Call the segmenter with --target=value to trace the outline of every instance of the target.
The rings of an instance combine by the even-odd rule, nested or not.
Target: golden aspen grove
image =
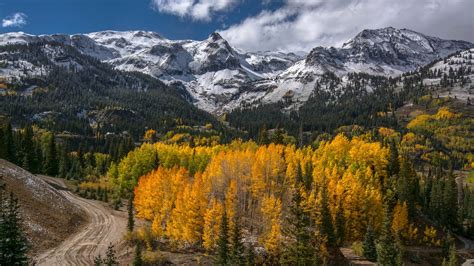
[[[284,238],[282,230],[292,194],[299,193],[303,194],[302,206],[314,219],[316,224],[320,224],[321,194],[323,189],[327,189],[331,219],[335,217],[338,205],[344,206],[344,230],[348,236],[347,240],[355,240],[362,239],[368,222],[374,224],[378,231],[383,217],[382,189],[387,178],[386,168],[388,161],[389,150],[378,143],[356,138],[351,140],[339,134],[333,141],[322,143],[318,149],[307,148],[299,149],[292,145],[278,145],[258,146],[252,142],[243,143],[238,140],[229,145],[205,148],[191,148],[184,146],[156,144],[142,149],[155,149],[161,163],[158,168],[140,178],[135,189],[135,200],[136,216],[151,222],[152,233],[158,238],[168,238],[175,246],[202,246],[209,251],[214,251],[222,215],[225,210],[231,224],[237,214],[245,227],[246,233],[255,237],[258,245],[264,246],[270,254],[279,255]],[[207,163],[202,162],[199,158],[207,158]]]
[[[338,260],[335,247],[365,241],[370,226],[376,236],[386,234],[386,230],[393,232],[392,237],[400,244],[442,246],[444,236],[430,224],[420,223],[416,213],[425,208],[442,209],[445,203],[436,202],[439,193],[448,200],[449,177],[418,174],[407,158],[420,147],[413,142],[423,140],[417,130],[431,120],[443,122],[460,116],[442,108],[433,118],[421,115],[408,124],[408,128],[415,130],[402,135],[393,129],[382,127],[376,131],[352,135],[340,134],[311,146],[298,147],[294,144],[273,144],[259,145],[252,141],[235,140],[228,144],[216,144],[201,146],[191,145],[187,142],[168,141],[144,144],[130,153],[119,163],[110,167],[107,177],[119,193],[126,194],[133,191],[135,216],[147,222],[145,228],[153,242],[165,244],[170,248],[182,250],[199,250],[210,255],[218,252],[223,216],[226,220],[226,228],[234,228],[237,222],[246,246],[261,248],[259,258],[261,263],[265,262],[287,264],[295,255],[289,253],[300,240],[294,230],[300,230],[293,219],[300,219],[307,222],[305,243],[308,247],[311,259],[302,262],[324,263]],[[448,213],[436,213],[436,219],[447,219]],[[440,192],[433,191],[439,182]],[[432,202],[426,204],[423,194]],[[390,225],[385,229],[387,217]],[[429,160],[426,154],[420,157]],[[232,231],[227,237],[232,238]]]

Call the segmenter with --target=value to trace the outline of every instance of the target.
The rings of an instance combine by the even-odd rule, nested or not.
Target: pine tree
[[[415,206],[417,199],[416,197],[419,195],[419,184],[416,177],[416,173],[411,164],[407,158],[403,158],[400,168],[399,178],[398,182],[397,193],[401,202],[406,202],[407,204],[409,217],[415,217]]]
[[[311,244],[311,236],[310,223],[311,223],[309,215],[304,210],[302,206],[302,202],[301,189],[295,189],[293,193],[292,200],[287,221],[288,225],[284,231],[287,236],[291,241],[287,246],[280,262],[285,265],[287,264],[300,265],[309,265],[314,264],[316,251]],[[301,181],[297,183],[297,187],[300,187]]]
[[[103,261],[103,263],[107,266],[111,266],[118,265],[118,261],[117,260],[115,248],[113,244],[111,243],[110,243],[107,249],[106,256]]]
[[[366,233],[364,238],[363,247],[363,253],[366,259],[370,261],[376,261],[377,259],[377,253],[375,241],[375,234],[371,225],[368,225]]]
[[[433,184],[433,179],[431,175],[431,169],[430,169],[424,181],[423,193],[422,197],[423,197],[422,201],[423,203],[423,207],[426,209],[424,210],[429,210],[430,201],[430,197]]]
[[[455,228],[458,227],[458,208],[457,195],[458,197],[457,185],[454,174],[450,171],[449,175],[446,177],[443,192],[442,199],[443,208],[441,212],[442,217],[441,218],[443,224],[451,228]]]
[[[35,157],[33,169],[34,168],[33,174],[34,173],[39,173],[43,172],[43,167],[42,169],[43,163],[43,155],[41,145],[37,142],[35,146]]]
[[[259,145],[266,145],[270,143],[269,137],[268,136],[268,132],[265,124],[261,126],[258,133],[258,137],[257,141]]]
[[[456,266],[458,265],[456,252],[456,248],[454,244],[452,244],[450,249],[448,261],[444,260],[443,262],[443,266]]]
[[[0,126],[0,159],[6,159],[7,153],[7,149],[4,135],[5,131],[4,127],[2,126]]]
[[[437,178],[433,180],[433,182],[432,187],[430,193],[429,208],[428,208],[430,216],[435,219],[440,219],[442,208],[442,204],[441,192],[444,186],[444,182],[441,178]]]
[[[132,191],[130,194],[130,197],[128,201],[128,219],[127,228],[129,232],[132,232],[134,229],[134,222],[135,224],[134,217],[134,213],[133,202],[134,196]]]
[[[311,162],[312,161],[308,161],[305,166],[305,172],[304,181],[305,189],[308,191],[310,191],[312,186],[313,178],[313,166]]]
[[[247,266],[251,266],[255,265],[255,256],[254,249],[252,245],[250,245],[246,248],[245,261],[245,265]]]
[[[235,265],[244,265],[245,259],[244,255],[245,251],[245,248],[242,241],[242,236],[240,220],[236,217],[233,224],[232,233],[232,237],[230,255],[230,264]]]
[[[389,161],[387,167],[387,172],[389,177],[391,177],[398,174],[400,169],[399,155],[397,147],[394,141],[391,141],[390,144],[390,154]]]
[[[143,261],[141,253],[141,247],[138,243],[135,248],[135,254],[133,262],[133,266],[141,266],[143,265]]]
[[[1,206],[0,215],[0,265],[27,265],[27,258],[26,254],[28,249],[26,237],[21,227],[21,220],[19,214],[19,207],[17,199],[11,193],[8,199],[0,195],[0,208]]]
[[[340,201],[337,210],[335,219],[336,227],[337,246],[342,246],[344,242],[345,238],[345,223],[344,210],[342,205],[342,201]]]
[[[100,254],[99,256],[95,257],[94,260],[94,266],[102,266],[103,260]]]
[[[449,259],[450,252],[451,250],[451,246],[454,245],[454,240],[452,237],[450,232],[447,232],[447,235],[444,241],[443,240],[442,251],[442,256]]]
[[[4,132],[3,136],[5,145],[5,159],[11,162],[16,164],[17,162],[16,151],[16,147],[13,135],[12,128],[11,124],[9,122],[5,128],[4,127]]]
[[[51,134],[47,141],[45,157],[45,161],[44,170],[47,175],[53,176],[57,176],[59,169],[59,164],[57,156],[57,149],[54,134]]]
[[[61,147],[60,158],[59,173],[59,177],[64,178],[66,178],[68,174],[70,167],[70,162],[66,147],[64,146]]]
[[[217,243],[218,247],[217,252],[217,259],[216,263],[219,265],[227,265],[229,262],[229,241],[228,222],[227,215],[225,209],[224,209],[219,230],[219,235]]]
[[[327,243],[329,247],[335,247],[336,245],[336,239],[334,231],[334,228],[329,208],[329,201],[327,193],[327,186],[326,182],[323,183],[325,183],[322,188],[321,207],[321,226],[322,232],[327,238]]]
[[[391,216],[390,212],[387,207],[385,218],[381,234],[377,248],[377,262],[379,265],[390,266],[396,266],[397,264],[398,250],[396,245],[396,241],[391,228]]]
[[[23,168],[31,172],[35,171],[34,167],[35,165],[35,152],[34,147],[35,149],[33,138],[33,131],[31,127],[32,126],[28,126],[23,130],[22,139],[21,137],[22,155],[22,164]]]

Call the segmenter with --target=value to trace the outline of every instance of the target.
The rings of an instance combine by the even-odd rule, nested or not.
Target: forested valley
[[[423,84],[424,77],[441,75],[426,68],[393,79],[362,74],[351,74],[346,88],[335,90],[342,80],[329,72],[316,84],[314,95],[296,111],[288,111],[284,101],[248,109],[239,109],[218,118],[199,110],[186,101],[186,97],[156,80],[137,73],[119,72],[99,62],[91,61],[89,69],[75,70],[54,67],[46,80],[33,82],[42,85],[30,97],[15,93],[1,96],[0,158],[16,164],[32,173],[58,177],[68,181],[73,191],[82,197],[107,203],[114,208],[128,211],[128,229],[123,233],[126,244],[135,250],[133,265],[165,265],[175,253],[193,254],[200,260],[221,265],[342,265],[347,263],[343,250],[348,250],[369,261],[384,265],[399,265],[426,262],[436,265],[456,265],[464,259],[459,239],[474,239],[474,112],[471,105],[450,97],[438,97],[434,87]],[[19,244],[14,248],[19,255],[9,261],[24,263],[26,249],[24,236],[15,226],[18,207],[14,197],[1,196],[0,234],[13,233]],[[444,86],[462,83],[464,73],[452,73],[443,77]],[[83,106],[98,110],[94,122],[80,115]],[[0,255],[4,256],[9,244],[0,240]],[[0,48],[37,50],[34,45]],[[73,53],[78,61],[93,59]],[[8,84],[21,90],[20,81]],[[365,89],[367,83],[375,89],[371,93]],[[42,118],[27,115],[45,112]]]

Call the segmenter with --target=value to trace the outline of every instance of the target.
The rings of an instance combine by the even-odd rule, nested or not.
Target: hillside
[[[87,219],[84,211],[76,206],[55,189],[38,177],[7,161],[0,159],[0,179],[6,183],[6,188],[7,192],[13,192],[19,201],[21,216],[24,222],[28,239],[30,244],[30,254],[34,255],[53,247],[57,245],[69,236],[81,229],[81,226],[85,224]]]
[[[79,52],[75,47],[51,42],[39,42],[30,45],[18,44],[0,46],[0,83],[4,84],[0,92],[0,115],[10,116],[18,124],[34,122],[56,131],[66,131],[83,135],[90,135],[94,133],[121,132],[126,131],[135,136],[142,136],[144,128],[160,128],[165,130],[178,124],[203,125],[210,123],[218,127],[218,121],[207,113],[198,109],[188,102],[190,97],[185,91],[169,87],[158,80],[142,73],[115,70],[111,66]]]

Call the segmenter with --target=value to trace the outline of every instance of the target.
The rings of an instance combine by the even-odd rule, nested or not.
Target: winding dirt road
[[[73,203],[83,208],[86,213],[89,217],[89,221],[79,233],[67,239],[56,247],[41,254],[35,258],[36,265],[93,265],[94,258],[99,255],[104,256],[107,248],[110,243],[116,244],[120,242],[126,227],[126,217],[123,213],[112,210],[102,202],[84,199],[74,194],[67,190],[58,190],[68,199]],[[41,177],[49,183],[54,183],[55,186],[65,187],[63,181],[48,177]]]

